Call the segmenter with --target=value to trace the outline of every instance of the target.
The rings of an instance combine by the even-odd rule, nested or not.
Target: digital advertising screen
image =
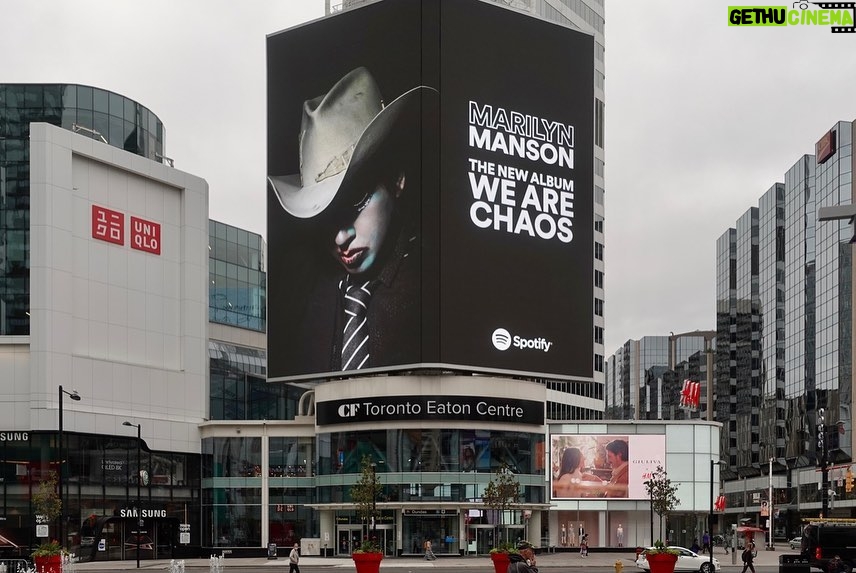
[[[550,438],[551,482],[551,499],[559,500],[565,499],[609,498],[643,500],[649,498],[644,483],[660,465],[665,468],[665,435],[601,435],[553,434]]]
[[[593,373],[593,37],[477,0],[399,0],[369,4],[267,37],[267,98],[268,378],[273,381],[433,367],[590,380]]]
[[[423,54],[424,21],[420,1],[374,3],[267,37],[268,158],[267,163],[268,293],[268,354],[270,379],[314,377],[340,372],[380,371],[440,360],[427,342],[440,338],[435,325],[422,318],[436,313],[423,268],[436,250],[437,234],[423,228],[423,201],[437,202],[437,117],[439,106],[436,73],[432,79]]]
[[[445,363],[475,366],[493,370],[539,373],[553,377],[591,377],[593,372],[593,58],[592,36],[485,2],[466,1],[442,3],[441,84],[441,260],[441,354]]]

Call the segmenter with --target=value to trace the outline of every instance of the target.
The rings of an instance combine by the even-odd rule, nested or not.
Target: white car
[[[675,571],[697,571],[701,573],[714,573],[721,570],[720,562],[715,558],[712,559],[713,567],[711,569],[711,560],[710,556],[704,556],[696,553],[685,548],[674,546],[669,546],[669,549],[679,552],[678,558],[675,567]],[[639,556],[636,561],[636,565],[640,568],[646,571],[650,571],[650,566],[647,560],[647,547]]]

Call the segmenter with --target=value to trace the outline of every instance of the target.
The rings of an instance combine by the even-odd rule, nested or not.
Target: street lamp
[[[726,463],[721,460],[715,460],[711,459],[710,464],[710,494],[711,504],[710,508],[708,532],[710,540],[709,547],[710,567],[710,571],[714,571],[713,558],[713,540],[714,508],[715,501],[714,494],[714,466],[723,465]]]
[[[768,502],[768,518],[769,522],[768,533],[768,550],[774,550],[774,533],[775,525],[773,477],[773,465],[774,457],[769,457],[769,466],[768,475],[769,479]]]
[[[373,541],[377,539],[376,520],[376,508],[377,488],[376,465],[373,461],[370,465],[372,473],[372,509],[371,538]]]
[[[65,547],[64,524],[64,517],[65,509],[63,487],[63,394],[68,395],[73,401],[79,401],[82,399],[76,390],[66,391],[61,384],[58,388],[59,403],[58,410],[58,455],[59,453],[58,483],[60,506],[60,514],[59,535],[61,547]]]
[[[136,565],[139,570],[140,567],[140,550],[143,518],[142,517],[140,483],[142,479],[141,462],[141,425],[132,423],[128,421],[124,421],[122,426],[137,427],[137,442],[138,446],[137,465],[137,520],[136,559],[137,563]]]

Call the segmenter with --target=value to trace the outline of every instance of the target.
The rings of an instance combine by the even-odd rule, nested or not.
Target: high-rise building
[[[198,528],[200,477],[200,425],[208,416],[207,292],[208,187],[203,180],[164,163],[163,126],[155,115],[138,103],[107,90],[72,84],[0,84],[0,234],[4,255],[0,260],[0,389],[3,417],[0,485],[4,501],[4,535],[23,548],[38,544],[31,493],[54,473],[63,509],[51,522],[48,534],[85,559],[132,559],[138,547],[146,558],[165,557],[185,514],[176,504],[188,506],[187,520]]]
[[[766,492],[772,482],[780,517],[775,524],[776,530],[791,532],[802,518],[832,511],[834,516],[850,516],[856,501],[852,493],[841,487],[852,456],[852,418],[850,405],[853,389],[852,364],[852,227],[845,221],[819,222],[816,215],[819,208],[853,204],[851,174],[854,170],[852,147],[854,123],[838,122],[818,142],[815,155],[804,155],[785,172],[784,183],[776,183],[717,240],[717,289],[716,420],[723,423],[721,453],[730,470],[725,474],[746,479],[725,483],[730,512],[746,512],[750,518],[756,509],[746,507],[745,495]],[[831,484],[821,488],[821,474],[816,468],[825,460],[829,463]]]
[[[683,380],[688,378],[702,383],[702,410],[706,411],[707,367],[702,368],[699,364],[706,363],[706,358],[699,356],[714,346],[715,333],[711,331],[693,331],[685,333],[662,336],[645,336],[638,340],[629,340],[608,359],[606,373],[606,399],[605,415],[607,419],[634,420],[663,420],[676,419],[674,406],[679,397]],[[684,377],[677,376],[677,371],[684,372]]]
[[[163,160],[165,134],[162,123],[157,116],[135,101],[110,91],[88,86],[68,84],[0,84],[0,335],[27,335],[30,331],[29,293],[30,263],[30,236],[29,221],[30,199],[30,168],[29,123],[43,122],[82,134],[137,155],[156,161]]]

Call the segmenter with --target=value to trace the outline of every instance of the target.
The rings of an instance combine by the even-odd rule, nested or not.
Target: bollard
[[[622,573],[623,568],[623,564],[620,559],[615,561],[614,565],[615,573]]]

